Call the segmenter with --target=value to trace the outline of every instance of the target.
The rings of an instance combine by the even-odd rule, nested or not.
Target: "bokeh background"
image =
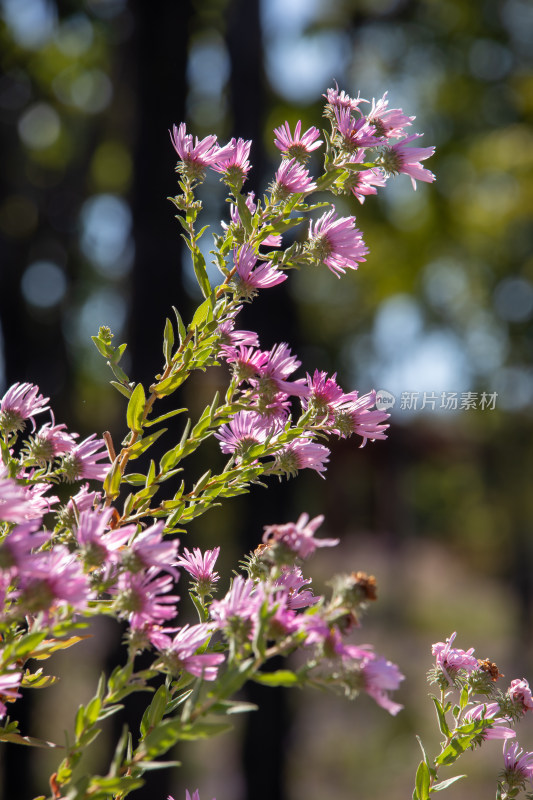
[[[339,282],[329,271],[292,274],[288,284],[266,292],[246,311],[245,322],[259,330],[263,348],[287,340],[307,368],[336,372],[345,390],[385,389],[395,396],[389,439],[358,450],[355,441],[336,445],[325,483],[313,474],[235,500],[200,520],[187,536],[187,545],[224,543],[226,577],[239,555],[259,541],[263,524],[294,519],[303,510],[327,515],[322,533],[341,536],[339,549],[318,554],[310,567],[318,587],[334,570],[363,569],[377,576],[381,596],[366,619],[359,638],[400,664],[406,678],[398,697],[406,709],[394,720],[365,697],[353,704],[336,697],[250,688],[246,696],[263,704],[260,712],[238,721],[235,735],[180,749],[184,769],[153,775],[138,799],[183,798],[185,786],[217,800],[316,800],[410,796],[419,753],[415,733],[434,751],[438,742],[424,678],[431,661],[430,645],[458,630],[458,645],[495,660],[507,679],[532,676],[532,622],[533,179],[533,6],[526,0],[166,0],[0,0],[0,393],[15,380],[35,382],[52,400],[57,420],[84,434],[107,429],[121,439],[124,399],[109,386],[107,368],[89,340],[101,324],[110,325],[118,341],[128,341],[128,372],[146,383],[159,368],[163,325],[173,303],[187,318],[199,298],[167,196],[176,193],[175,156],[166,131],[183,119],[194,134],[254,138],[249,188],[263,192],[279,160],[271,129],[285,121],[321,126],[322,94],[332,84],[370,99],[389,91],[390,104],[418,117],[412,129],[425,133],[422,145],[438,147],[428,166],[437,174],[436,184],[413,187],[404,175],[363,205],[345,198],[337,206],[343,214],[355,214],[371,252],[365,265]],[[79,701],[92,695],[96,672],[111,661],[119,632],[103,624],[94,638],[57,659],[62,684],[23,706],[25,731],[60,741]],[[6,746],[2,750],[1,798],[25,800],[45,791],[51,756]],[[500,745],[491,741],[459,765],[471,778],[447,790],[450,800],[487,797],[500,767]],[[182,399],[194,409],[205,404],[222,378],[217,374],[195,381]],[[208,184],[206,221],[215,227],[227,212],[217,179]],[[478,409],[442,410],[440,397],[451,392],[476,392]],[[116,732],[110,725],[94,758],[103,764]],[[523,746],[533,750],[533,726],[524,722],[519,736]],[[483,392],[497,395],[494,408],[479,408]],[[402,394],[418,398],[418,409],[402,408]]]

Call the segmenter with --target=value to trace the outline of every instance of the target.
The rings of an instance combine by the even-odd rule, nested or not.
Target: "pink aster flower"
[[[257,333],[245,330],[235,330],[235,317],[241,310],[243,306],[238,306],[231,315],[220,323],[216,330],[217,335],[220,337],[220,344],[221,348],[228,347],[234,347],[240,345],[246,345],[254,347],[259,347],[259,342]],[[222,355],[226,352],[222,350]]]
[[[516,679],[512,681],[508,690],[508,694],[514,702],[520,705],[525,714],[526,710],[533,710],[533,700],[528,681],[525,679]]]
[[[355,226],[355,216],[337,218],[336,210],[332,209],[321,216],[315,223],[310,221],[308,246],[310,254],[320,263],[324,264],[338,277],[348,269],[357,269],[358,263],[364,261],[368,250],[362,238],[362,234]]]
[[[410,126],[415,117],[405,115],[401,109],[388,109],[387,91],[376,103],[375,99],[372,100],[372,107],[370,112],[367,116],[368,121],[374,125],[378,134],[387,138],[394,137],[396,138],[403,135],[405,126]]]
[[[252,247],[243,244],[238,251],[234,250],[233,255],[236,271],[234,280],[237,293],[245,298],[250,298],[256,294],[257,289],[266,288],[270,288],[281,283],[287,279],[287,275],[273,266],[270,262],[262,263],[257,267],[257,256]]]
[[[260,367],[259,372],[259,379],[254,378],[249,381],[261,394],[265,393],[272,396],[277,392],[304,397],[308,395],[308,388],[304,379],[293,381],[286,380],[300,365],[300,361],[292,354],[286,342],[275,345],[266,355],[267,357]]]
[[[329,460],[330,451],[327,447],[315,442],[308,437],[304,436],[294,440],[285,446],[276,455],[275,464],[275,468],[281,470],[288,475],[296,475],[299,470],[307,468],[315,470],[322,478]]]
[[[386,431],[389,426],[382,423],[391,416],[385,412],[376,409],[372,411],[376,401],[376,394],[374,390],[360,397],[339,403],[335,409],[335,421],[331,430],[339,436],[345,438],[355,433],[363,438],[362,448],[368,439],[372,441],[378,439],[383,440],[387,438]]]
[[[175,580],[179,580],[179,573],[175,568],[179,545],[179,539],[164,539],[163,532],[166,523],[160,520],[139,533],[134,535],[127,550],[123,554],[123,565],[131,571],[135,572],[152,567],[156,567],[167,572],[173,576]]]
[[[216,679],[219,665],[224,661],[224,655],[220,653],[206,653],[196,654],[196,652],[211,637],[211,628],[204,623],[191,626],[186,625],[179,629],[177,633],[170,642],[165,655],[171,656],[174,668],[178,670],[184,670],[195,676],[211,681]]]
[[[435,175],[427,169],[422,167],[420,161],[428,158],[433,155],[436,147],[430,147],[420,148],[406,146],[411,142],[421,136],[421,134],[413,134],[384,151],[381,162],[384,169],[392,175],[402,173],[409,175],[414,189],[416,190],[416,181],[431,182],[435,181]]]
[[[251,140],[246,141],[241,138],[237,139],[233,138],[224,149],[219,149],[214,161],[211,165],[212,169],[225,175],[230,182],[242,185],[251,167],[249,160],[250,149],[252,144]],[[228,151],[231,147],[231,152],[228,156]]]
[[[12,702],[21,696],[17,689],[19,688],[22,678],[22,673],[14,671],[7,672],[0,676],[0,720],[4,717],[7,711],[7,708],[3,700],[6,700]]]
[[[268,361],[269,354],[260,350],[250,347],[240,345],[237,347],[224,346],[224,353],[226,361],[233,366],[234,375],[238,383],[260,374],[262,368]]]
[[[263,593],[251,578],[246,579],[239,575],[234,578],[230,589],[223,599],[213,601],[210,607],[211,618],[219,629],[229,629],[235,632],[239,631],[247,638],[252,638],[258,614],[264,599]]]
[[[327,92],[324,96],[327,100],[329,105],[340,108],[345,108],[349,110],[357,110],[361,102],[368,102],[359,96],[356,98],[352,98],[343,90],[339,91],[337,83],[334,90],[333,88],[327,88]]]
[[[216,561],[220,552],[220,546],[210,550],[206,550],[203,554],[199,548],[194,548],[192,552],[185,548],[182,555],[177,559],[177,565],[182,567],[198,582],[200,591],[204,593],[210,592],[213,587],[219,580],[219,575],[214,569]]]
[[[110,520],[114,513],[114,509],[94,510],[90,508],[80,512],[78,525],[75,534],[82,551],[85,563],[89,567],[95,567],[107,564],[117,564],[121,558],[121,551],[127,541],[136,532],[136,525],[130,525],[112,531],[109,526]]]
[[[20,485],[13,479],[5,477],[8,471],[4,470],[0,474],[0,520],[10,522],[23,522],[31,517],[30,497],[26,488]]]
[[[96,438],[96,434],[92,434],[84,440],[73,447],[71,451],[64,456],[62,466],[64,471],[65,479],[71,483],[83,479],[92,479],[103,481],[110,467],[109,455],[103,440]],[[97,463],[105,459],[105,463]]]
[[[22,523],[14,527],[0,545],[0,567],[3,569],[13,569],[16,571],[26,571],[31,570],[31,561],[33,552],[43,545],[51,536],[43,531],[36,532],[40,526],[40,520],[37,519]]]
[[[6,433],[10,433],[24,430],[25,420],[30,418],[34,431],[35,427],[34,415],[44,412],[50,408],[47,404],[49,400],[39,393],[39,388],[33,384],[16,382],[9,388],[0,401],[0,427]]]
[[[433,644],[432,651],[436,658],[436,666],[442,670],[449,683],[457,670],[466,670],[468,674],[479,668],[478,659],[473,654],[475,648],[471,648],[467,651],[451,647],[456,636],[456,631],[444,643],[440,642]],[[449,670],[453,671],[450,676]]]
[[[158,625],[177,616],[177,603],[180,598],[176,595],[169,593],[173,587],[173,579],[171,575],[158,575],[156,568],[150,568],[147,572],[134,574],[128,572],[120,574],[115,592],[117,594],[116,607],[128,620],[133,631],[141,631],[154,624]]]
[[[57,610],[69,605],[76,611],[84,611],[92,595],[87,577],[82,571],[81,566],[75,555],[62,545],[56,545],[53,550],[42,552],[35,554],[24,571],[20,570],[19,579],[20,590],[19,605],[27,613],[34,614],[42,611],[48,619]]]
[[[320,597],[313,595],[309,588],[302,591],[303,587],[311,583],[311,579],[304,578],[300,567],[283,565],[280,576],[274,582],[274,587],[281,590],[287,594],[287,604],[290,609],[299,609],[311,606],[320,601]]]
[[[371,168],[357,171],[350,171],[350,176],[345,183],[345,187],[349,189],[360,203],[364,203],[366,196],[377,194],[377,187],[382,187],[386,185],[387,179],[381,169],[377,168]],[[359,150],[349,158],[349,163],[363,163],[365,158],[365,151]]]
[[[397,714],[403,707],[402,705],[392,701],[389,696],[389,692],[398,689],[399,685],[405,676],[402,674],[397,666],[383,657],[375,657],[373,656],[363,660],[361,667],[364,683],[365,690],[376,702],[393,716]]]
[[[496,702],[488,703],[479,704],[466,711],[464,718],[465,722],[481,720],[487,720],[487,725],[480,735],[482,740],[505,739],[514,738],[516,735],[514,730],[502,723],[509,722],[504,718],[496,716],[501,712],[500,705]]]
[[[296,523],[291,523],[265,526],[262,541],[267,544],[281,544],[300,558],[305,559],[314,553],[317,548],[334,546],[339,543],[339,539],[314,539],[314,534],[325,518],[321,515],[309,521],[309,514],[302,513]]]
[[[308,170],[293,158],[291,160],[283,159],[281,164],[276,173],[272,193],[276,201],[287,199],[291,194],[300,193],[308,193],[317,189],[316,184],[309,175]]]
[[[228,145],[222,148],[218,146],[216,135],[209,135],[200,141],[197,136],[193,145],[193,135],[187,134],[185,123],[181,123],[178,127],[174,124],[172,131],[169,131],[172,143],[177,153],[184,164],[196,168],[202,168],[207,166],[211,166],[216,163],[222,164],[225,158],[231,158],[234,150],[234,146]]]
[[[311,152],[317,149],[323,143],[319,138],[321,133],[314,125],[301,136],[301,120],[296,123],[294,135],[292,135],[287,120],[283,125],[278,128],[274,129],[275,138],[274,145],[290,158],[294,158],[298,161],[305,163]]]
[[[533,782],[533,752],[523,752],[517,741],[511,743],[506,739],[503,745],[504,771],[504,778],[508,784],[520,782],[521,783],[526,780]]]
[[[313,409],[319,417],[329,417],[333,412],[335,407],[345,396],[343,390],[336,382],[336,373],[330,377],[323,371],[315,370],[312,378],[308,373],[306,379],[309,390],[309,396],[301,402],[305,411],[309,408]]]
[[[244,456],[251,447],[265,442],[271,430],[270,426],[261,415],[254,411],[240,411],[234,415],[229,424],[222,425],[214,434],[215,438],[219,439],[222,452],[227,454],[233,453],[240,457]]]
[[[75,439],[79,437],[77,433],[68,433],[66,424],[57,424],[46,423],[38,431],[33,439],[28,446],[29,455],[39,463],[44,463],[69,452],[76,444]]]
[[[375,127],[364,116],[354,120],[349,108],[335,107],[334,111],[336,122],[337,130],[341,137],[343,146],[347,151],[351,152],[359,148],[375,147],[383,143],[383,138],[377,135]]]

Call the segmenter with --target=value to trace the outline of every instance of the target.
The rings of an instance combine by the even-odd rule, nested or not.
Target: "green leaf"
[[[211,298],[209,295],[198,307],[195,312],[189,327],[193,330],[202,326],[210,317],[210,314],[212,319],[212,303]]]
[[[180,341],[181,345],[186,337],[186,329],[181,317],[177,309],[173,305],[173,309],[176,316]]]
[[[211,288],[207,274],[205,258],[198,248],[195,248],[191,250],[194,271],[200,288],[204,297],[208,298],[211,293]]]
[[[23,736],[17,733],[4,733],[0,732],[0,741],[11,742],[24,745],[42,748],[62,748],[62,746],[48,741],[29,736]]]
[[[150,387],[150,390],[155,392],[159,398],[172,394],[187,378],[189,374],[189,370],[181,369],[158,383],[154,384]]]
[[[269,686],[292,686],[300,684],[301,682],[300,678],[294,673],[288,670],[279,670],[274,672],[262,673],[256,673],[252,679],[256,682]]]
[[[429,796],[430,776],[428,767],[425,761],[421,761],[417,770],[415,784],[417,795],[419,800],[428,800]]]
[[[455,782],[463,778],[467,777],[464,773],[463,775],[459,775],[445,780],[433,785],[430,791],[438,791],[442,790],[446,788]]]
[[[131,397],[132,391],[129,387],[126,386],[122,383],[115,381],[110,381],[110,384],[115,388],[123,395],[128,399]]]
[[[146,736],[139,746],[139,754],[141,758],[151,760],[155,757],[165,753],[179,740],[189,741],[211,737],[230,730],[232,726],[224,723],[212,723],[208,722],[184,723],[179,719],[169,719],[160,724]]]
[[[174,330],[171,322],[168,317],[165,324],[163,346],[163,352],[165,359],[165,363],[169,364],[172,358],[172,351],[174,344]]]
[[[110,470],[105,477],[103,484],[104,491],[107,497],[115,498],[119,495],[122,476],[120,468],[120,457],[117,457],[114,462]]]
[[[137,433],[142,433],[143,422],[143,418],[146,402],[145,390],[140,382],[136,386],[131,396],[127,409],[127,424],[130,429]]]
[[[129,448],[129,455],[130,459],[134,459],[138,457],[143,453],[162,435],[168,430],[164,428],[152,434],[151,434],[137,442]]]
[[[189,409],[185,408],[180,408],[166,413],[152,420],[148,420],[144,422],[145,427],[149,427],[160,423],[170,418],[185,412]]]
[[[445,737],[450,737],[451,733],[445,717],[445,714],[442,706],[440,702],[436,697],[432,697],[436,709],[438,720],[440,730]]]
[[[164,683],[156,691],[150,704],[145,711],[141,723],[140,730],[143,737],[160,722],[163,717],[167,705],[169,700],[169,693]]]

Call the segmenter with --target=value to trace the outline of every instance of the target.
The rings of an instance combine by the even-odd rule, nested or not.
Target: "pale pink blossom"
[[[39,393],[39,388],[33,384],[16,382],[9,388],[0,401],[0,428],[7,433],[24,430],[25,419],[30,419],[34,431],[35,427],[34,415],[41,413],[49,409],[48,403],[49,399]]]
[[[62,467],[64,471],[65,479],[69,482],[73,482],[84,479],[94,479],[99,481],[103,481],[111,466],[108,452],[105,446],[103,439],[97,439],[96,434],[92,434],[84,440],[73,447],[63,458]],[[98,463],[103,459],[106,463]]]
[[[294,135],[291,134],[289,123],[286,121],[282,126],[274,129],[275,138],[274,145],[290,158],[294,158],[299,161],[304,161],[315,150],[320,147],[323,142],[319,138],[321,133],[314,125],[301,136],[301,120],[296,123]]]
[[[378,168],[370,168],[356,171],[350,170],[350,176],[345,185],[353,194],[360,203],[364,203],[366,196],[377,194],[377,187],[382,187],[386,185],[387,180],[382,170]],[[351,156],[348,163],[363,163],[365,159],[365,150],[359,150]]]
[[[344,90],[339,91],[338,84],[336,84],[335,89],[331,88],[328,88],[326,94],[322,95],[327,99],[328,104],[335,107],[344,108],[351,110],[357,110],[361,102],[368,102],[359,96],[355,98],[350,97]]]
[[[533,783],[533,752],[524,752],[516,741],[511,743],[506,739],[503,745],[503,752],[505,775],[505,779],[508,783],[527,780]]]
[[[430,171],[422,166],[419,162],[432,156],[436,147],[427,147],[423,148],[415,147],[407,147],[409,143],[418,138],[422,134],[412,134],[386,150],[382,155],[382,165],[387,172],[394,175],[395,174],[403,173],[409,175],[414,189],[416,190],[416,181],[431,182],[435,181],[435,175]]]
[[[233,366],[234,375],[238,383],[260,374],[262,367],[268,362],[269,354],[253,347],[247,347],[240,345],[236,347],[225,346],[223,349],[226,361]]]
[[[289,475],[295,475],[299,470],[307,468],[315,470],[321,477],[325,477],[321,474],[326,471],[326,465],[329,460],[330,451],[327,447],[318,443],[307,437],[299,437],[283,447],[282,450],[276,453],[275,468],[279,469]]]
[[[249,298],[256,294],[257,289],[270,288],[279,284],[287,279],[287,275],[273,266],[270,262],[262,262],[257,266],[257,256],[252,247],[243,244],[238,251],[234,250],[233,255],[235,268],[236,270],[234,280],[237,293],[245,298]]]
[[[22,678],[22,673],[15,671],[10,671],[0,675],[0,702],[0,720],[4,717],[7,712],[7,708],[3,700],[7,700],[11,702],[22,696],[17,690],[20,686]]]
[[[365,261],[368,250],[363,240],[360,230],[355,227],[355,216],[337,218],[336,210],[332,209],[320,217],[315,223],[310,221],[308,246],[310,254],[320,263],[324,264],[338,277],[348,269],[358,269],[358,262]]]
[[[237,139],[233,138],[223,150],[219,150],[211,166],[212,169],[218,172],[226,174],[231,181],[242,183],[246,177],[251,167],[249,160],[248,161],[252,142],[250,140],[246,141],[241,138]],[[231,148],[231,153],[226,152]]]
[[[404,127],[410,126],[415,117],[405,115],[401,109],[388,109],[387,91],[383,96],[378,101],[372,100],[372,106],[371,110],[367,116],[368,121],[374,124],[378,135],[396,138],[404,134]]]
[[[289,195],[297,193],[308,193],[317,189],[316,184],[310,176],[308,170],[293,158],[291,160],[283,159],[281,164],[276,173],[273,194],[276,199],[286,199]]]
[[[301,362],[292,354],[286,343],[281,343],[274,346],[267,354],[265,362],[259,367],[259,379],[254,378],[249,380],[260,393],[267,391],[272,392],[280,391],[290,395],[305,397],[308,393],[308,388],[304,379],[293,381],[285,380],[299,367]]]
[[[484,729],[480,735],[483,740],[502,739],[507,739],[514,738],[516,735],[513,729],[504,724],[509,721],[505,718],[496,716],[502,712],[497,702],[479,704],[467,710],[464,716],[464,721],[467,722],[481,720],[487,720],[489,724]]]
[[[389,695],[390,691],[398,689],[399,685],[405,676],[400,671],[396,664],[389,661],[383,657],[376,657],[372,656],[364,659],[361,665],[361,670],[364,680],[364,687],[366,692],[370,696],[382,707],[394,716],[404,707],[400,704],[396,703],[391,700]]]
[[[452,645],[456,637],[456,631],[444,642],[439,642],[432,645],[432,652],[436,659],[436,665],[444,674],[450,683],[453,676],[449,675],[448,670],[466,670],[468,674],[479,668],[478,659],[473,654],[475,648],[470,648],[467,652],[461,649],[453,648]]]
[[[90,508],[80,512],[79,519],[75,535],[81,548],[85,563],[89,567],[95,567],[110,564],[118,564],[121,559],[121,551],[128,540],[136,531],[136,525],[130,525],[114,530],[110,529],[109,523],[115,509],[94,510]]]
[[[533,709],[533,700],[528,681],[525,679],[516,679],[511,682],[508,692],[509,695],[513,701],[520,704],[524,712]]]
[[[342,142],[343,146],[347,151],[352,152],[358,148],[375,147],[383,143],[383,138],[377,135],[375,128],[364,116],[354,120],[349,108],[339,107],[335,107],[334,111],[338,132],[342,138]]]
[[[23,522],[29,518],[31,513],[28,493],[26,487],[21,486],[13,479],[6,477],[7,469],[0,472],[0,520],[10,522]]]
[[[238,575],[234,578],[230,589],[224,598],[213,601],[210,607],[210,616],[219,629],[229,628],[241,631],[243,622],[246,638],[251,638],[257,622],[257,616],[264,599],[263,591],[255,583],[252,579]]]
[[[331,430],[339,436],[345,438],[355,433],[363,438],[361,447],[365,445],[367,440],[373,441],[377,439],[383,440],[387,438],[386,431],[390,425],[383,424],[390,415],[374,408],[376,400],[376,394],[373,389],[370,393],[337,404],[335,410],[335,419]]]
[[[304,578],[300,567],[283,565],[280,576],[274,582],[275,589],[280,589],[287,594],[287,604],[290,609],[299,609],[311,606],[319,602],[320,596],[314,596],[308,588],[302,591],[303,587],[311,583],[311,579]]]
[[[134,573],[151,567],[156,567],[167,572],[173,576],[175,580],[179,580],[179,572],[175,569],[179,545],[179,539],[168,539],[163,536],[165,520],[154,523],[139,533],[135,533],[131,538],[128,548],[124,551],[122,560],[125,567]]]
[[[29,450],[32,457],[39,461],[50,461],[69,452],[76,444],[75,439],[79,437],[77,433],[68,433],[66,424],[57,424],[46,423],[37,432]]]
[[[170,642],[166,652],[172,656],[173,665],[177,669],[182,669],[197,677],[210,681],[216,679],[219,665],[224,661],[224,655],[220,653],[203,653],[197,654],[196,651],[211,637],[211,628],[204,623],[191,626],[186,625],[179,629]]]
[[[309,520],[309,514],[302,513],[296,523],[277,524],[265,526],[262,541],[267,544],[281,544],[300,558],[305,559],[312,555],[317,548],[334,546],[339,543],[339,539],[318,539],[314,537],[314,533],[320,526],[325,518],[321,515]]]
[[[76,611],[84,611],[92,595],[87,577],[83,572],[77,557],[62,545],[56,545],[53,550],[36,553],[19,573],[19,606],[27,613],[43,612],[46,618],[50,619],[54,612],[68,604]]]
[[[180,158],[185,164],[200,168],[213,165],[215,162],[221,164],[225,158],[231,158],[234,149],[230,144],[222,148],[218,146],[216,135],[209,135],[199,141],[197,136],[193,145],[193,135],[187,134],[185,123],[181,123],[179,126],[173,125],[172,131],[169,131],[172,144]]]
[[[168,593],[172,590],[174,581],[171,575],[158,575],[157,569],[151,568],[145,573],[135,573],[125,572],[120,575],[114,592],[117,596],[116,601],[116,607],[128,620],[133,631],[142,631],[154,624],[158,625],[177,616],[177,603],[180,598],[176,595]]]
[[[260,414],[254,411],[239,411],[234,415],[229,423],[221,426],[213,435],[221,442],[220,447],[223,453],[234,453],[242,458],[252,446],[264,443],[271,431],[271,427]]]
[[[220,552],[220,547],[216,547],[211,550],[206,550],[203,554],[199,548],[194,548],[192,552],[185,547],[182,555],[178,556],[177,566],[181,566],[200,584],[200,588],[208,592],[219,579],[219,575],[214,569],[216,561]]]

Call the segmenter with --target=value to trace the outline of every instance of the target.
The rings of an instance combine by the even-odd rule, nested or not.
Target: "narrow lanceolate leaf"
[[[143,386],[140,382],[135,388],[128,403],[127,412],[127,424],[130,429],[131,430],[137,433],[142,433],[142,428],[143,418],[146,402],[146,398]]]
[[[118,496],[120,492],[120,486],[122,477],[120,467],[120,460],[117,456],[110,470],[107,474],[104,480],[103,487],[106,496],[110,498],[114,498]]]
[[[203,301],[201,305],[197,308],[194,314],[190,325],[190,329],[193,330],[202,326],[212,315],[212,306],[211,297],[207,295],[207,299]]]
[[[442,790],[446,788],[455,782],[467,776],[464,774],[462,775],[455,776],[445,780],[433,785],[431,791],[438,791]]]
[[[183,369],[176,372],[158,383],[154,384],[150,387],[150,390],[155,392],[158,397],[166,396],[172,394],[187,378],[189,374],[188,370]]]
[[[256,682],[270,686],[293,686],[301,683],[299,677],[294,673],[288,670],[280,670],[272,672],[255,674],[252,679]]]
[[[449,727],[446,720],[444,711],[442,706],[440,702],[437,698],[433,697],[433,702],[434,702],[437,714],[439,726],[442,734],[448,738],[451,734]]]
[[[192,258],[194,271],[200,288],[204,297],[208,298],[211,293],[211,288],[207,274],[205,258],[199,249],[196,248],[192,250]]]
[[[172,352],[174,344],[174,330],[171,321],[167,317],[164,331],[163,352],[166,364],[169,364],[172,358]]]
[[[418,800],[428,800],[429,796],[430,776],[428,767],[425,761],[421,761],[417,770],[415,783]]]
[[[137,442],[129,448],[129,455],[130,459],[136,458],[148,449],[161,435],[165,433],[167,429],[163,428],[155,433],[148,436]]]

